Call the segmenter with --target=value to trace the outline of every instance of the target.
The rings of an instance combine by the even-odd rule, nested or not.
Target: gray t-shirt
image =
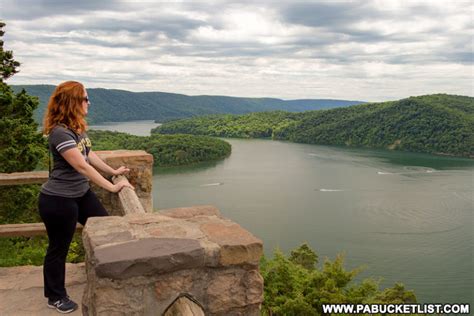
[[[49,144],[49,148],[52,154],[54,164],[48,181],[42,186],[41,191],[43,194],[72,198],[81,197],[90,189],[89,180],[83,175],[77,172],[60,154],[72,148],[78,148],[85,160],[89,163],[88,156],[91,146],[90,140],[85,133],[79,135],[64,126],[58,125],[51,130],[48,140]]]

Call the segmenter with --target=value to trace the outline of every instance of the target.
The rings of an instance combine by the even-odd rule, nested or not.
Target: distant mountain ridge
[[[285,100],[273,98],[247,98],[203,95],[199,96],[191,96],[180,94],[161,92],[134,92],[123,90],[96,88],[87,89],[91,102],[91,107],[88,117],[89,123],[98,123],[112,121],[155,120],[159,122],[212,114],[240,114],[280,110],[292,112],[300,112],[312,110],[336,108],[365,103],[361,101],[338,100],[328,99],[313,99]],[[23,87],[30,95],[39,97],[40,105],[34,115],[36,121],[40,123],[49,98],[55,87],[51,85],[11,85],[15,92],[19,92]]]

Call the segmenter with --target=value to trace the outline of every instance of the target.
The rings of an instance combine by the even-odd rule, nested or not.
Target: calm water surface
[[[225,216],[237,222],[263,240],[266,254],[270,255],[277,246],[286,252],[306,241],[315,249],[321,258],[328,257],[332,259],[339,253],[345,253],[348,268],[364,265],[365,269],[361,277],[377,276],[383,278],[382,287],[391,286],[396,282],[403,282],[408,289],[414,289],[420,302],[457,302],[474,303],[473,294],[474,283],[473,268],[474,160],[447,158],[427,155],[370,150],[361,150],[263,140],[249,140],[227,139],[232,145],[232,155],[223,161],[185,168],[154,169],[154,207],[158,209],[205,204],[216,205]]]
[[[139,121],[117,122],[106,122],[99,125],[92,125],[88,128],[95,130],[105,130],[121,132],[128,133],[140,136],[149,136],[152,129],[162,124],[154,123],[154,120],[141,120]]]

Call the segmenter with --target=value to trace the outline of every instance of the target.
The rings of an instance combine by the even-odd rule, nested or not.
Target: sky
[[[116,1],[0,0],[0,20],[5,21],[4,49],[13,50],[15,59],[21,62],[20,72],[7,81],[11,84],[58,84],[67,80],[81,81],[88,88],[109,88],[133,91],[158,91],[197,95],[223,95],[243,97],[272,97],[286,99],[324,98],[369,101],[395,100],[411,96],[435,93],[447,93],[473,96],[474,72],[473,64],[474,6],[472,1],[456,0],[435,0],[301,1]]]

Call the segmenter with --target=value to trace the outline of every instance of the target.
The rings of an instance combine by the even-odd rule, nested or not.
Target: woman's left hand
[[[130,170],[130,169],[124,166],[120,166],[119,168],[115,169],[113,175],[116,175],[114,176],[125,174],[129,172]]]

